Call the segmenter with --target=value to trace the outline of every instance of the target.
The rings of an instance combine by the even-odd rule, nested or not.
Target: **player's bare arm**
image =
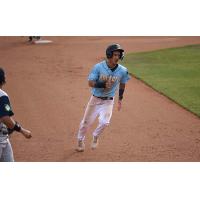
[[[119,93],[118,106],[118,111],[120,111],[122,106],[122,102],[123,96],[125,89],[125,84],[124,83],[120,83],[119,88]]]
[[[10,132],[16,131],[21,133],[24,137],[29,139],[30,138],[32,137],[31,132],[31,131],[24,129],[18,122],[14,121],[14,119],[13,118],[8,116],[5,116],[1,118],[0,121],[4,123],[8,128]]]

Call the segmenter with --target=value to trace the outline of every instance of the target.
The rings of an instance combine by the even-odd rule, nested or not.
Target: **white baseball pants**
[[[83,140],[85,139],[85,135],[89,127],[90,127],[97,117],[98,116],[99,123],[96,129],[94,130],[93,135],[94,136],[98,136],[102,133],[106,126],[108,126],[112,115],[113,106],[114,104],[114,100],[103,100],[99,98],[92,96],[91,97],[89,101],[83,118],[80,124],[80,127],[78,133],[78,140]]]
[[[8,141],[4,143],[0,143],[0,162],[14,162],[13,152],[12,147],[10,143],[9,139],[6,140]]]

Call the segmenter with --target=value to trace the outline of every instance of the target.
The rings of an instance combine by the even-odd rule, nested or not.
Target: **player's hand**
[[[122,101],[120,100],[118,100],[118,111],[120,111],[122,106]]]
[[[31,133],[32,132],[23,128],[21,128],[21,131],[20,131],[25,138],[30,139],[32,137]]]
[[[107,81],[105,87],[106,85],[106,89],[110,89],[112,85],[110,81]]]

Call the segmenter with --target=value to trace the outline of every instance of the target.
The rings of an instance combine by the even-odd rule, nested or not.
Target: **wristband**
[[[119,100],[122,100],[123,99],[124,89],[119,89]]]
[[[13,130],[19,132],[21,131],[21,127],[19,123],[17,122],[15,122],[15,126],[14,126]]]
[[[97,81],[94,86],[96,88],[105,88],[106,87],[106,83],[104,82]]]

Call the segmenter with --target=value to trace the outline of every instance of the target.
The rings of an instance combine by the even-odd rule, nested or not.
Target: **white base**
[[[52,43],[52,41],[50,40],[37,40],[32,42],[35,44],[43,44]]]

